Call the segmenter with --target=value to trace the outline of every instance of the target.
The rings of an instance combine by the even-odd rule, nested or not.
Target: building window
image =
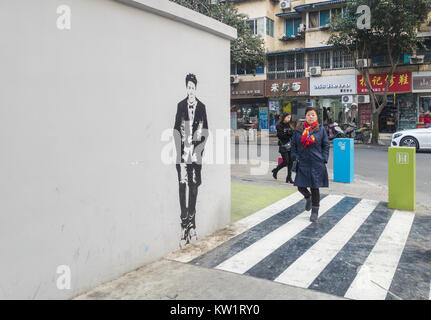
[[[241,66],[237,64],[231,64],[231,75],[254,75],[253,70],[250,69],[243,66]],[[262,66],[258,66],[255,74],[264,74],[264,67]]]
[[[309,12],[309,29],[323,27],[328,25],[335,17],[342,17],[343,15],[343,8],[334,8],[330,10],[323,10],[319,11]]]
[[[319,66],[324,70],[331,69],[331,51],[327,50],[325,51],[321,51],[311,52],[309,55],[309,67],[312,67]]]
[[[298,35],[299,32],[298,31],[299,28],[302,23],[302,19],[301,18],[297,18],[295,19],[287,19],[286,22],[286,35],[289,36],[294,36]]]
[[[347,53],[343,53],[342,51],[333,51],[333,64],[332,69],[337,69],[354,68],[354,61],[353,56]]]
[[[304,66],[305,64],[304,57],[304,53],[290,53],[292,54],[274,55],[268,56],[268,66],[267,79],[269,80],[280,79],[305,78],[305,70]]]
[[[335,20],[337,18],[342,18],[344,14],[344,8],[335,8],[331,9],[331,21]]]
[[[323,10],[321,11],[320,12],[320,25],[321,27],[329,24],[330,22],[330,10]]]
[[[309,67],[320,66],[324,70],[339,69],[343,69],[354,68],[354,59],[352,55],[344,53],[338,50],[326,50],[324,51],[318,51],[309,53]]]
[[[309,15],[309,28],[318,28],[319,26],[319,13],[318,11],[316,12],[310,12]]]
[[[266,24],[266,34],[272,37],[274,37],[274,21],[266,17],[265,16]]]
[[[250,29],[253,35],[268,35],[272,37],[274,37],[274,21],[270,19],[267,17],[260,17],[262,18],[257,18],[246,20],[246,22]]]

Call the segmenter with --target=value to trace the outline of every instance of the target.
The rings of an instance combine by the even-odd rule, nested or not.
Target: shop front
[[[417,121],[418,119],[417,126],[419,128],[424,127],[423,117],[425,112],[431,112],[431,72],[413,72],[412,76],[413,78],[413,86],[412,90],[414,95],[414,99],[416,100],[418,106],[417,111]]]
[[[268,99],[269,111],[269,129],[270,133],[275,133],[276,129],[275,127],[280,115],[284,112],[288,112],[292,114],[292,120],[295,121],[304,117],[307,103],[307,99],[309,99],[309,84],[308,79],[304,78],[298,79],[272,80],[266,80],[265,93]]]
[[[352,74],[350,75],[331,76],[319,77],[314,77],[310,78],[310,104],[319,110],[319,121],[325,125],[335,122],[342,124],[349,122],[358,122],[357,108],[352,114],[350,107],[355,98],[357,91],[356,75]],[[346,96],[350,97],[349,102],[342,102],[342,96]]]
[[[230,110],[231,114],[231,129],[235,130],[242,129],[248,130],[253,129],[260,131],[269,129],[268,112],[268,100],[265,96],[265,80],[260,81],[255,81],[241,82],[231,85],[231,106]]]
[[[379,117],[379,133],[393,133],[397,131],[415,128],[417,127],[418,115],[417,100],[412,92],[412,72],[402,72],[400,73],[394,73],[390,81],[387,100],[387,104],[380,114]],[[385,89],[386,79],[390,76],[387,74],[370,74],[371,88],[378,94],[379,103],[383,100],[383,93]],[[358,94],[368,94],[369,92],[364,80],[361,75],[357,75],[358,87]],[[370,116],[371,114],[371,106],[370,108]]]

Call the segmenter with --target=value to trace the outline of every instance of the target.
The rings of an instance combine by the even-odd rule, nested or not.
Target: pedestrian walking
[[[318,120],[318,112],[316,108],[312,107],[307,107],[305,113],[305,122],[299,121],[292,139],[291,148],[291,155],[296,163],[296,173],[294,185],[298,187],[298,191],[303,194],[306,200],[306,211],[311,211],[310,221],[314,222],[317,221],[320,202],[320,192],[319,188],[329,186],[328,175],[326,165],[329,155],[329,141],[326,131],[323,126],[319,125]]]
[[[291,177],[292,171],[292,164],[293,162],[291,158],[291,140],[294,130],[291,120],[292,117],[290,113],[284,112],[280,117],[278,122],[276,126],[278,141],[279,148],[279,152],[282,156],[283,162],[281,163],[275,168],[272,171],[274,179],[278,179],[277,178],[278,171],[287,166],[288,172],[286,179],[286,183],[294,183]]]

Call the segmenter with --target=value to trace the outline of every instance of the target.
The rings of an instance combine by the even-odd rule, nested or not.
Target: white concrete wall
[[[173,128],[177,103],[186,97],[185,80],[186,73],[195,73],[198,79],[197,96],[206,106],[210,131],[230,128],[229,109],[230,38],[237,34],[234,29],[163,0],[140,0],[134,7],[112,0],[62,0],[12,1],[0,0],[0,7],[0,178],[0,299],[62,299],[72,297],[100,283],[114,278],[177,249],[180,237],[180,214],[177,173],[174,164],[162,164],[161,153],[167,142],[161,141],[162,131]],[[197,203],[197,230],[199,237],[209,234],[230,222],[230,165],[226,162],[218,165],[204,164]],[[57,7],[63,3],[71,7],[71,30],[57,30]],[[59,265],[71,266],[71,290],[59,290],[55,284],[59,276],[56,272]]]

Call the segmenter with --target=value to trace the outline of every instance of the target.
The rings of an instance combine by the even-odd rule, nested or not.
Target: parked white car
[[[393,134],[392,139],[392,146],[399,146],[414,147],[418,150],[431,150],[431,127],[427,128],[422,128],[406,130],[397,132]]]

